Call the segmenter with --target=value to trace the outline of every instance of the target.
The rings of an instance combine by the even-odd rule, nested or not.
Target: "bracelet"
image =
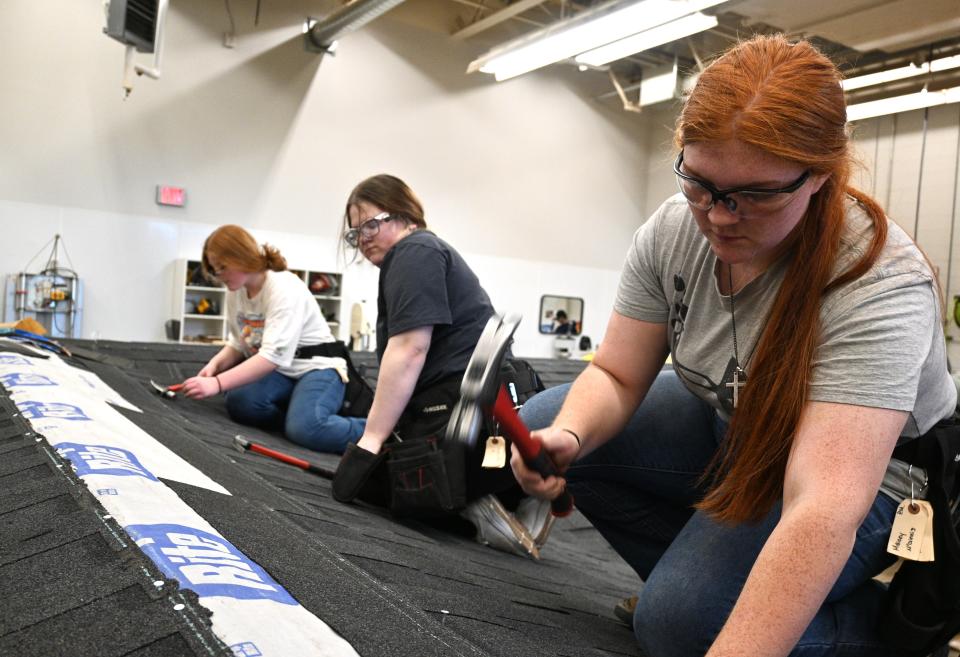
[[[577,433],[567,428],[561,428],[561,430],[566,432],[573,436],[576,440],[578,444],[578,451],[581,449],[582,445],[581,439]]]
[[[222,394],[222,385],[217,374],[215,377],[214,377],[218,384],[218,394]]]

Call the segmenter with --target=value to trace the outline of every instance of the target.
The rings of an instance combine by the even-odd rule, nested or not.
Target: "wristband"
[[[218,375],[215,375],[214,377],[218,384],[218,394],[222,394],[222,386]]]
[[[578,451],[581,449],[582,445],[581,439],[578,434],[571,430],[567,428],[561,428],[561,430],[568,433],[574,437],[578,444]]]

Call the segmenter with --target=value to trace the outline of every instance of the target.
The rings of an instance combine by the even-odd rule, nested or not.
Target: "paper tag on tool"
[[[486,442],[485,452],[481,467],[487,469],[496,469],[503,468],[506,463],[506,456],[505,441],[503,437],[497,436],[490,436]]]
[[[887,549],[889,553],[905,559],[917,561],[933,561],[934,557],[932,522],[933,513],[930,505],[927,501],[906,499],[898,506],[895,516]]]
[[[919,561],[934,561],[934,549],[933,518],[933,509],[929,502],[925,501],[915,501],[915,503],[921,506],[922,511],[925,515],[924,536],[920,550]]]

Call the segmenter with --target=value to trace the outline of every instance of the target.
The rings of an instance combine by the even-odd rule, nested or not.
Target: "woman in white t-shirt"
[[[287,438],[303,446],[319,451],[340,453],[363,434],[366,419],[337,416],[344,399],[347,368],[343,358],[322,355],[324,344],[333,344],[334,338],[313,297],[303,280],[287,270],[285,260],[277,249],[268,245],[259,246],[251,234],[239,226],[227,225],[219,228],[207,238],[203,251],[203,267],[209,275],[218,279],[227,287],[226,314],[229,327],[229,342],[198,374],[185,382],[183,393],[196,400],[225,392],[228,413],[234,421],[265,428],[282,428]]]

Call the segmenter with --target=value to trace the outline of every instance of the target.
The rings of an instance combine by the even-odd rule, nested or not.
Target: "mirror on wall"
[[[566,335],[580,335],[582,328],[584,302],[582,298],[553,295],[543,295],[541,298],[539,318],[539,332],[543,334]]]

